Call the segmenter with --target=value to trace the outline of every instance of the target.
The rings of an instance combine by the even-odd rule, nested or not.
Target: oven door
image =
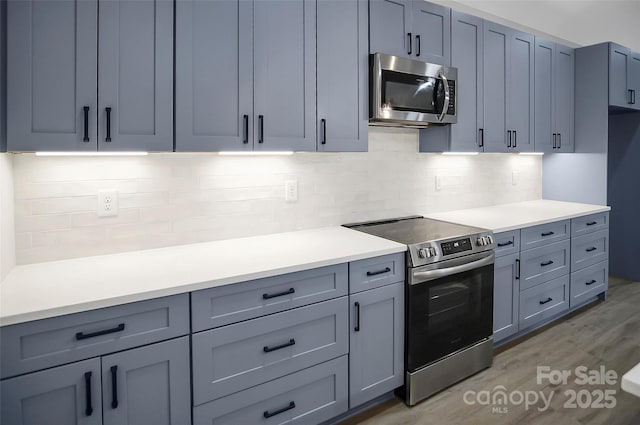
[[[413,372],[435,361],[492,336],[493,317],[494,252],[483,252],[422,267],[410,269],[406,311],[407,371]]]

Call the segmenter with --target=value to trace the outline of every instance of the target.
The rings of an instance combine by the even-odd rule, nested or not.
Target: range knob
[[[437,254],[436,249],[432,247],[431,247],[427,249],[429,250],[428,251],[430,255],[428,256],[435,257]]]
[[[484,246],[486,245],[486,241],[484,237],[479,237],[477,240],[477,245],[480,246]]]
[[[486,239],[487,237],[488,244],[493,244],[494,242],[492,236],[487,236]]]
[[[418,254],[420,258],[426,258],[428,257],[427,250],[423,248],[422,248],[418,250]]]

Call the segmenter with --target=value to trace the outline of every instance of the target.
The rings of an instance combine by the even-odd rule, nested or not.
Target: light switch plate
[[[286,180],[285,183],[285,201],[288,202],[297,202],[298,198],[298,181],[296,180]]]

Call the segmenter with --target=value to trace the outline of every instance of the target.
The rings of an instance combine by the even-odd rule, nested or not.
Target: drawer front
[[[176,337],[189,333],[189,316],[188,293],[166,297],[73,314],[3,327],[0,331],[0,373],[2,378],[59,365]]]
[[[578,271],[571,274],[570,301],[570,308],[576,307],[588,300],[608,289],[608,261],[604,261]]]
[[[348,264],[343,264],[319,268],[224,286],[193,292],[191,300],[192,310],[192,326],[194,332],[213,328],[322,301],[347,295],[348,291]]]
[[[496,257],[517,253],[520,251],[520,230],[511,231],[498,233],[494,235],[494,239],[496,244],[495,253]]]
[[[609,231],[607,229],[572,238],[572,251],[571,255],[572,263],[572,272],[588,266],[604,261],[608,260],[609,252]]]
[[[526,250],[562,240],[568,239],[570,236],[570,220],[564,220],[562,221],[554,222],[536,226],[525,228],[521,230],[521,250]]]
[[[565,240],[545,246],[521,252],[521,271],[520,284],[521,290],[525,290],[539,284],[569,273],[570,267],[570,240]]]
[[[405,277],[405,253],[397,253],[388,255],[356,261],[349,263],[349,287],[350,293],[354,293],[382,286],[393,283],[404,281]]]
[[[236,425],[253,424],[318,424],[348,411],[348,364],[347,355],[338,358],[252,388],[194,408],[194,424]]]
[[[245,389],[347,353],[349,345],[348,329],[348,297],[341,298],[203,332],[193,335],[192,344],[193,368],[195,372],[193,380],[195,406]]]
[[[561,312],[569,309],[569,274],[560,278],[542,284],[521,292],[520,297],[520,330],[530,327]]]
[[[609,227],[609,212],[605,212],[581,217],[578,217],[571,220],[571,228],[572,236],[578,236],[600,230],[604,229]]]

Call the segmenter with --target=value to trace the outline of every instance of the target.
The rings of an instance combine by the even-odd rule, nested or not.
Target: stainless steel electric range
[[[439,391],[491,365],[493,357],[493,297],[495,246],[492,231],[415,216],[387,220],[344,225],[349,228],[408,245],[406,261],[405,332],[405,385],[403,389],[406,404],[411,406]]]

